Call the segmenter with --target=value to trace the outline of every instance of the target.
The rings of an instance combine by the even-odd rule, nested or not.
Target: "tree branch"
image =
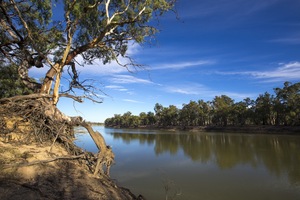
[[[2,4],[0,4],[0,7],[2,11],[3,12],[6,19],[10,26],[13,31],[17,34],[21,41],[25,40],[24,39],[22,36],[13,25],[13,24],[10,18],[7,13],[5,8],[4,8]]]
[[[33,43],[32,35],[31,37],[31,31],[30,31],[28,26],[26,22],[23,18],[21,13],[16,4],[14,0],[10,0],[11,4],[12,3],[14,8],[17,12],[20,19],[26,30],[28,34],[28,36]]]
[[[70,98],[80,103],[84,103],[83,102],[82,98],[86,98],[83,96],[76,96],[65,93],[63,93],[58,96],[62,97],[65,97]]]

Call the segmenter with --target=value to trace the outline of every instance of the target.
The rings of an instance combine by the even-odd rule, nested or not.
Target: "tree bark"
[[[52,83],[56,74],[57,74],[57,69],[59,64],[57,62],[55,65],[50,68],[46,74],[43,84],[41,88],[41,91],[40,92],[44,94],[50,94],[50,90],[51,90]]]

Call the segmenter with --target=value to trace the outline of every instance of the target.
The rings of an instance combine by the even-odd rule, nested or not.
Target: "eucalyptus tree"
[[[225,95],[220,95],[222,96],[217,96],[213,99],[212,103],[214,111],[213,121],[219,125],[221,125],[226,126],[228,123],[231,111],[234,104],[234,100],[229,97]]]
[[[163,120],[162,118],[163,124],[165,126],[176,126],[178,123],[179,111],[177,107],[173,105],[168,106],[170,107],[165,107],[162,112],[162,116]]]
[[[186,126],[194,126],[198,125],[197,123],[199,119],[199,107],[196,101],[191,101],[187,104],[183,104],[183,107],[180,112],[180,117],[181,125],[185,127]]]
[[[248,97],[244,99],[243,102],[246,107],[246,111],[245,115],[246,119],[246,124],[248,124],[249,125],[254,123],[255,119],[255,101],[251,99]]]
[[[139,66],[131,59],[126,63],[120,63],[118,57],[127,57],[126,52],[130,41],[140,43],[144,42],[147,37],[152,36],[157,33],[157,29],[151,25],[150,19],[157,18],[166,12],[172,9],[176,0],[74,0],[53,1],[49,0],[32,0],[28,1],[20,0],[0,0],[0,64],[13,63],[19,67],[19,73],[23,81],[29,87],[33,88],[41,93],[53,95],[52,100],[53,105],[57,104],[59,97],[59,88],[63,70],[68,66],[70,78],[69,91],[73,91],[74,87],[81,89],[90,95],[90,90],[80,80],[77,71],[78,64],[76,60],[80,57],[86,63],[92,63],[96,60],[100,60],[105,64],[114,60],[124,67],[135,66]],[[32,83],[28,77],[28,69],[35,67],[40,68],[45,66],[49,67],[42,84]]]
[[[139,115],[140,125],[148,125],[149,124],[149,120],[146,113],[145,112],[141,112]]]
[[[124,127],[130,127],[131,122],[132,114],[130,111],[128,111],[122,115],[122,124],[120,124]]]
[[[231,113],[231,120],[234,126],[235,125],[245,125],[247,120],[247,104],[245,102],[241,101],[242,102],[238,102],[233,105]]]
[[[289,82],[285,82],[283,88],[275,88],[274,90],[276,94],[274,106],[277,116],[276,120],[277,124],[281,124],[282,123],[286,125],[299,125],[300,123],[300,103],[299,105],[300,99],[300,83],[297,83],[293,84]]]
[[[154,113],[149,111],[147,114],[147,120],[148,124],[146,125],[155,125],[156,121],[155,114]]]
[[[56,108],[60,96],[59,92],[63,72],[67,70],[70,77],[66,96],[70,97],[78,101],[83,100],[74,94],[80,88],[84,93],[83,97],[99,102],[103,101],[95,99],[97,95],[92,85],[80,80],[77,70],[79,64],[92,63],[99,59],[104,65],[114,60],[123,67],[138,66],[127,54],[128,46],[131,42],[142,43],[149,37],[156,34],[157,30],[150,19],[158,19],[160,15],[172,9],[176,0],[0,0],[0,66],[5,66],[12,64],[18,66],[18,72],[24,84],[39,94],[33,96],[40,100],[40,104],[35,104],[31,97],[30,106],[23,105],[30,101],[23,101],[21,108],[22,112],[15,112],[15,115],[26,115],[27,121],[29,113],[32,120],[31,126],[41,131],[31,131],[27,133],[37,137],[36,132],[45,132],[43,128],[49,120],[52,125],[46,125],[50,132],[44,135],[57,135],[55,140],[65,142],[68,146],[72,146],[68,134],[68,126],[81,125],[87,129],[99,150],[97,161],[94,174],[96,175],[105,164],[108,170],[114,158],[112,151],[108,148],[102,135],[92,130],[91,126],[79,117],[67,117]],[[48,66],[48,70],[45,74],[43,82],[38,84],[30,80],[28,76],[28,69],[35,67],[40,68]],[[135,125],[140,122],[133,116],[129,122]],[[128,63],[121,63],[119,57],[128,58]],[[35,112],[37,112],[43,116],[38,121]],[[8,111],[11,104],[6,103]],[[35,106],[39,109],[32,109],[31,105]],[[17,106],[17,101],[13,102]],[[22,97],[29,98],[27,95]]]
[[[198,125],[200,125],[201,126],[210,124],[210,115],[211,107],[209,102],[205,102],[204,100],[198,100],[199,114],[200,119],[199,120]]]
[[[260,94],[257,98],[255,102],[255,116],[256,124],[269,125],[271,125],[274,120],[274,124],[275,122],[275,116],[273,121],[273,99],[274,97],[270,94],[267,92],[263,93],[265,94]]]
[[[164,108],[161,104],[157,103],[156,103],[154,107],[155,115],[156,120],[155,120],[158,126],[160,126],[162,123],[162,113]]]
[[[155,115],[154,113],[149,111],[150,112],[145,113],[147,112],[142,112],[139,114],[139,118],[140,124],[141,125],[143,126],[154,125],[156,121],[155,119]]]
[[[163,107],[161,104],[157,103],[156,102],[154,109],[155,113],[155,117],[156,125],[159,126],[165,126],[163,127],[170,126],[175,126],[178,124],[179,116],[179,110],[176,106],[172,105],[171,105],[168,107]]]

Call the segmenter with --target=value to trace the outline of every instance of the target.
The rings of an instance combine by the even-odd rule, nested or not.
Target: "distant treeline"
[[[247,98],[242,101],[235,103],[233,99],[225,95],[217,96],[211,101],[206,102],[202,100],[195,101],[191,101],[187,104],[183,104],[183,108],[179,109],[173,105],[164,108],[161,104],[156,103],[154,107],[154,112],[141,112],[138,117],[128,111],[122,115],[116,114],[111,118],[105,119],[105,126],[114,127],[142,127],[146,126],[153,127],[179,127],[183,128],[197,126],[223,126],[262,125],[275,125],[298,126],[300,125],[300,82],[293,84],[289,82],[285,82],[283,88],[274,88],[275,95],[272,95],[267,92],[261,94],[254,100]]]

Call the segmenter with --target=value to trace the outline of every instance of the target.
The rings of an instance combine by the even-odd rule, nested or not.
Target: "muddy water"
[[[133,129],[112,129],[96,125],[95,129],[102,133],[106,140],[107,144],[111,145],[116,156],[116,163],[111,170],[111,175],[119,184],[128,188],[136,194],[142,194],[149,200],[222,200],[280,200],[284,199],[295,200],[300,199],[300,136],[288,136],[255,134],[201,133],[141,130]],[[88,134],[79,133],[77,139],[76,144],[90,151],[97,152],[96,148]]]

